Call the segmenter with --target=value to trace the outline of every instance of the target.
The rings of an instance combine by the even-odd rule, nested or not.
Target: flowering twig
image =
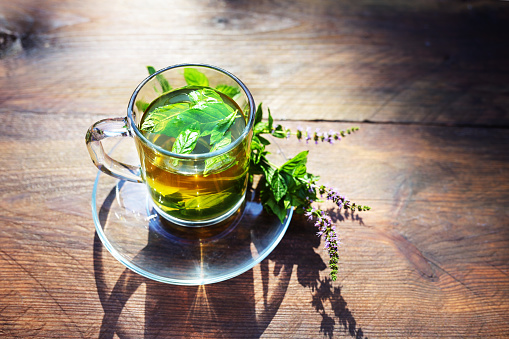
[[[306,167],[308,151],[303,151],[279,167],[270,163],[266,157],[268,153],[265,147],[271,143],[261,135],[270,134],[279,138],[288,138],[293,134],[290,129],[278,125],[274,126],[273,119],[268,109],[268,121],[262,121],[262,108],[260,104],[256,113],[251,157],[250,174],[262,174],[265,180],[262,181],[261,196],[262,203],[265,209],[277,215],[283,223],[288,208],[294,207],[296,212],[305,214],[310,221],[314,221],[318,236],[324,239],[325,247],[329,255],[329,264],[332,280],[336,280],[337,276],[339,257],[338,251],[340,243],[336,228],[327,212],[311,205],[319,200],[319,196],[331,201],[340,209],[355,211],[368,211],[369,207],[356,204],[338,193],[336,189],[323,185],[316,184],[319,178],[307,172]],[[306,143],[310,140],[333,143],[346,135],[358,130],[357,126],[344,131],[321,133],[318,129],[312,134],[308,127],[304,133],[299,127],[295,134],[298,140],[305,139]]]
[[[359,127],[352,127],[345,130],[336,131],[330,130],[327,132],[321,132],[319,128],[316,128],[314,132],[311,132],[311,128],[307,127],[305,132],[301,126],[297,126],[296,132],[292,132],[290,128],[284,127],[281,125],[274,126],[271,114],[270,113],[270,109],[268,109],[269,117],[269,122],[265,123],[262,127],[256,131],[258,134],[271,134],[276,137],[289,139],[294,134],[300,142],[303,138],[307,143],[312,139],[317,145],[319,141],[326,142],[333,145],[335,141],[340,141],[343,137],[359,130]]]
[[[315,220],[315,225],[318,229],[317,236],[322,237],[325,243],[324,248],[328,251],[329,257],[329,267],[331,271],[330,274],[333,281],[337,280],[337,275],[339,256],[338,251],[340,243],[336,228],[332,221],[331,217],[324,210],[318,209],[312,206],[308,206],[305,210],[305,215],[309,221]],[[353,203],[347,198],[339,194],[335,188],[329,187],[322,185],[318,186],[312,183],[309,183],[310,190],[317,190],[322,198],[324,194],[327,200],[332,201],[339,209],[365,211],[370,210],[370,206],[364,206]],[[310,204],[314,201],[310,200]]]
[[[303,139],[308,143],[310,140],[314,140],[315,144],[318,144],[318,141],[325,142],[332,144],[336,141],[340,140],[347,135],[359,130],[359,127],[353,127],[346,130],[336,131],[330,130],[327,132],[320,132],[320,129],[318,128],[311,134],[311,128],[307,126],[306,131],[302,131],[302,127],[298,126],[295,135],[299,141]]]

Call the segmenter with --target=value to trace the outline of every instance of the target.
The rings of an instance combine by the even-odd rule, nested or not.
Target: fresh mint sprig
[[[279,138],[286,138],[292,134],[290,130],[279,125],[275,125],[270,110],[268,110],[268,119],[264,122],[262,105],[260,104],[256,111],[254,131],[252,146],[252,154],[250,168],[250,176],[263,175],[260,181],[261,189],[261,202],[265,209],[274,214],[283,222],[286,217],[288,208],[294,208],[297,213],[305,213],[309,220],[314,221],[318,230],[317,235],[323,238],[329,255],[329,264],[332,281],[337,279],[338,262],[339,258],[338,250],[340,242],[336,231],[336,227],[325,210],[315,208],[312,203],[321,201],[319,197],[325,195],[327,199],[332,201],[341,209],[356,211],[368,211],[370,207],[356,204],[340,194],[333,188],[317,184],[319,177],[307,172],[306,168],[308,151],[302,151],[279,167],[271,163],[267,157],[270,153],[266,148],[271,142],[262,135],[267,134]],[[303,136],[297,131],[296,136],[300,140]],[[342,135],[340,131],[339,134],[329,133],[334,139],[334,135]],[[349,130],[359,130],[355,128]]]

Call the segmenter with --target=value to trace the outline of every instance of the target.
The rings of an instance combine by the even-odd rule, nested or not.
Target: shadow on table
[[[352,337],[363,338],[363,331],[357,324],[345,301],[341,295],[341,288],[334,286],[329,278],[320,278],[320,271],[326,270],[326,265],[316,251],[320,246],[320,239],[315,236],[313,226],[300,215],[294,215],[291,225],[281,242],[266,260],[261,262],[256,270],[252,269],[241,275],[226,281],[209,285],[193,286],[180,286],[165,284],[147,279],[127,269],[123,271],[113,287],[108,284],[103,259],[103,246],[96,232],[94,243],[94,267],[97,289],[104,313],[100,331],[100,338],[113,338],[115,334],[121,338],[133,338],[133,328],[137,326],[135,319],[121,319],[122,312],[129,300],[140,286],[144,284],[146,289],[144,322],[141,326],[145,337],[183,337],[204,336],[214,338],[257,338],[261,336],[272,321],[284,298],[294,269],[300,285],[311,289],[313,295],[307,307],[312,307],[323,317],[318,331],[331,339],[337,330],[347,331]],[[114,188],[105,200],[99,213],[99,218],[104,221],[108,218],[109,208],[115,197]],[[349,218],[356,220],[354,216],[336,214],[337,221]],[[306,307],[305,303],[297,307]]]
[[[316,231],[313,225],[301,215],[294,215],[291,226],[281,243],[269,258],[278,264],[291,266],[295,268],[298,281],[301,286],[311,288],[312,296],[309,306],[314,308],[322,317],[322,321],[319,330],[325,337],[333,338],[335,331],[347,331],[350,336],[357,338],[365,338],[362,330],[358,325],[341,294],[341,288],[328,277],[324,278],[320,271],[326,270],[326,264],[315,250],[321,250],[321,243],[319,238],[313,235]],[[336,210],[332,210],[328,212],[335,221],[343,221],[349,219],[363,224],[362,218],[356,214],[348,213],[341,213]]]

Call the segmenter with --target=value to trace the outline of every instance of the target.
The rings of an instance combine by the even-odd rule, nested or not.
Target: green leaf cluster
[[[193,151],[197,143],[200,136],[204,136],[211,135],[210,145],[212,146],[222,140],[228,130],[235,120],[237,111],[216,98],[220,98],[217,93],[205,88],[206,89],[197,89],[189,94],[190,102],[181,102],[158,107],[150,113],[141,126],[141,130],[152,133],[156,133],[163,134],[171,138],[177,138],[173,145],[172,152],[180,154],[187,154]],[[185,143],[180,141],[185,140]]]
[[[184,68],[184,78],[188,86],[196,86],[209,87],[209,81],[206,75],[199,71],[193,68]],[[233,98],[240,93],[240,89],[237,87],[231,86],[224,84],[219,84],[214,88],[218,91],[232,98]],[[163,93],[169,92],[173,89],[167,80],[162,74],[157,74],[156,78],[160,85]],[[147,70],[150,76],[156,72],[155,68],[152,66],[147,66]],[[155,92],[160,92],[157,88]]]
[[[146,116],[140,128],[144,132],[162,134],[175,139],[171,151],[178,154],[187,154],[192,153],[200,137],[210,136],[211,153],[225,147],[231,143],[231,135],[228,131],[239,116],[237,110],[226,104],[220,92],[231,97],[241,92],[238,88],[226,85],[220,85],[215,89],[209,88],[209,81],[205,74],[193,68],[184,68],[184,77],[187,84],[186,88],[193,89],[188,94],[188,101],[175,103],[157,107]],[[206,165],[205,172],[210,172],[229,159],[223,157],[211,159]],[[160,74],[155,76],[164,92],[169,92],[172,88],[164,76]],[[147,66],[148,71],[151,75],[156,72],[152,66]]]
[[[263,206],[270,212],[274,214],[283,222],[286,217],[288,209],[295,207],[296,211],[300,211],[309,206],[310,202],[317,199],[315,189],[310,189],[310,185],[318,180],[318,177],[308,173],[306,168],[308,151],[303,151],[287,161],[283,165],[279,166],[272,164],[268,159],[269,152],[265,147],[271,143],[263,134],[270,134],[278,138],[282,138],[286,137],[286,132],[280,125],[274,126],[274,122],[269,109],[267,122],[263,120],[263,111],[261,103],[256,110],[254,132],[252,143],[252,154],[250,168],[251,175],[260,174],[264,175],[261,181],[261,201]]]

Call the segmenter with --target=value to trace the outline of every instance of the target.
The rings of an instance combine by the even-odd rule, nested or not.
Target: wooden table
[[[112,337],[297,338],[344,337],[366,338],[431,337],[509,337],[509,3],[504,1],[347,1],[339,0],[253,1],[233,0],[189,1],[11,0],[0,4],[0,165],[0,337]],[[83,139],[88,126],[101,118],[123,116],[133,88],[146,76],[146,64],[159,68],[183,62],[209,63],[230,70],[245,82],[257,100],[270,108],[278,122],[294,129],[298,126],[337,130],[359,125],[361,130],[333,145],[283,141],[282,148],[290,155],[309,148],[309,170],[356,202],[372,206],[372,211],[353,214],[334,212],[342,242],[338,280],[331,283],[323,243],[315,236],[313,226],[301,217],[294,217],[281,243],[267,259],[244,274],[222,283],[192,287],[174,286],[152,281],[129,271],[106,251],[95,233],[90,205],[92,188],[97,171],[90,160]]]

